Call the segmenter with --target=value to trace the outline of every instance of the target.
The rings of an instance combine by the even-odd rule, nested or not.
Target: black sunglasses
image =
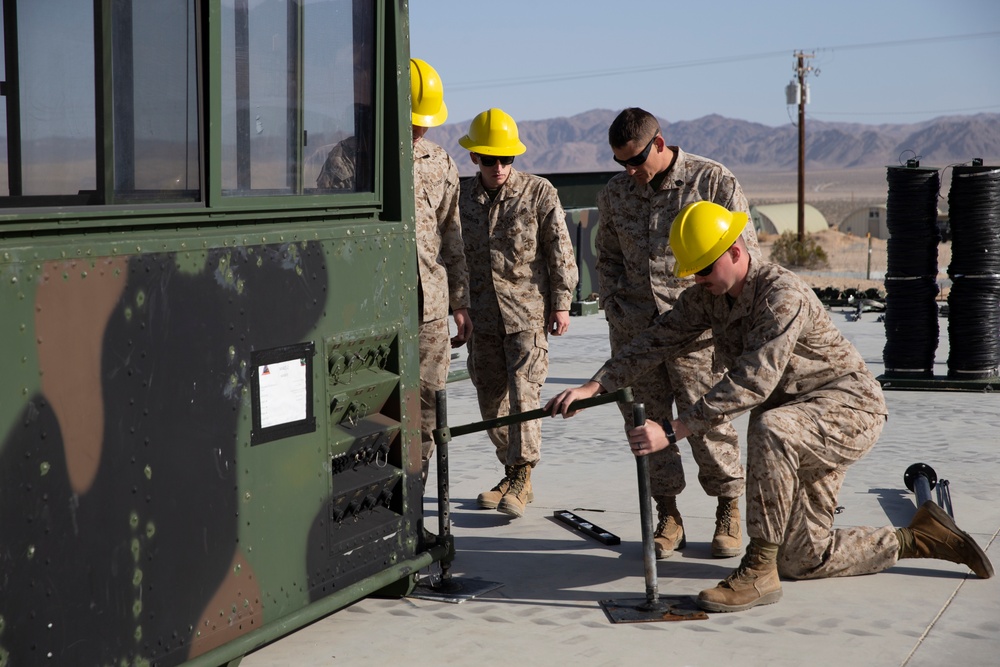
[[[653,136],[642,151],[634,156],[625,160],[622,160],[615,156],[613,158],[615,162],[624,167],[637,167],[642,165],[647,159],[655,139],[660,134],[655,134]]]
[[[515,156],[492,156],[480,154],[477,154],[478,159],[483,166],[492,167],[496,165],[499,160],[501,165],[507,166],[510,165],[514,162]]]
[[[708,277],[712,273],[714,269],[714,264],[719,260],[715,260],[710,264],[706,267],[696,272],[695,271],[695,275],[702,277]]]

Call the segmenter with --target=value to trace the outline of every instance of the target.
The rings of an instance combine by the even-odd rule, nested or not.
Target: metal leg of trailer
[[[409,597],[455,603],[460,603],[500,588],[503,583],[455,577],[451,574],[451,566],[455,556],[454,537],[451,532],[448,448],[448,439],[437,437],[437,433],[443,429],[447,431],[447,399],[445,390],[438,390],[436,394],[436,427],[435,432],[438,487],[438,534],[436,538],[438,544],[446,545],[448,555],[440,561],[440,575],[427,577],[419,581]]]

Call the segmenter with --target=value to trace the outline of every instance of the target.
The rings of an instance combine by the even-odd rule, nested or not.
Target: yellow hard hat
[[[437,71],[424,60],[410,58],[411,89],[411,116],[413,125],[424,127],[437,127],[446,121],[448,113],[443,97],[443,85]]]
[[[468,134],[459,139],[460,145],[472,152],[492,156],[516,156],[522,154],[526,151],[526,146],[520,141],[516,124],[511,116],[498,108],[492,108],[477,115],[471,123]]]
[[[706,201],[699,201],[685,205],[673,220],[670,231],[669,241],[675,257],[674,272],[677,277],[687,277],[709,266],[726,252],[741,234],[747,222],[747,215],[742,212],[732,212],[717,204]]]

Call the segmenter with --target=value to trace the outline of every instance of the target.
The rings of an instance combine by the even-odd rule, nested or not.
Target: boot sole
[[[776,603],[782,598],[782,590],[777,590],[764,595],[754,601],[741,605],[727,605],[720,603],[696,598],[696,603],[698,607],[706,611],[723,613],[744,611],[753,607],[758,606]]]
[[[682,535],[680,542],[673,549],[668,550],[662,547],[660,543],[655,543],[655,559],[665,559],[670,557],[682,549],[686,548],[686,535]]]
[[[959,528],[951,516],[938,505],[932,501],[928,500],[922,506],[932,517],[950,531],[962,537],[967,543],[971,545],[978,559],[979,569],[970,565],[970,569],[980,578],[987,579],[994,577],[994,569],[991,562],[983,550],[969,534]]]
[[[483,509],[497,509],[500,501],[494,502],[477,499],[477,504],[478,508]],[[533,502],[534,498],[533,492],[528,495],[528,503]]]
[[[504,505],[506,506],[498,506],[497,509],[500,512],[513,517],[518,518],[523,517],[524,512],[516,508]]]
[[[715,558],[728,558],[742,555],[743,551],[742,547],[736,548],[721,549],[712,548],[711,555]]]

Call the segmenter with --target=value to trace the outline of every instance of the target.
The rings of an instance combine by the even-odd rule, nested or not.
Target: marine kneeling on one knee
[[[745,216],[704,200],[685,206],[672,223],[670,238],[677,277],[694,276],[694,284],[683,292],[673,309],[657,318],[653,325],[604,364],[589,382],[561,393],[548,402],[545,410],[570,418],[569,406],[575,401],[627,386],[636,375],[674,357],[707,329],[712,329],[716,354],[728,370],[706,395],[672,421],[646,423],[627,432],[632,453],[642,457],[750,411],[747,439],[747,533],[751,539],[739,566],[715,587],[701,592],[696,601],[704,610],[729,613],[780,600],[780,577],[807,579],[876,573],[906,558],[936,558],[965,565],[981,578],[991,578],[995,570],[982,548],[931,500],[923,503],[907,528],[873,527],[832,528],[840,480],[850,464],[874,446],[886,421],[887,409],[881,387],[854,346],[839,331],[811,288],[793,273],[773,263],[752,261],[739,234],[746,223]],[[846,461],[831,470],[828,461]]]

